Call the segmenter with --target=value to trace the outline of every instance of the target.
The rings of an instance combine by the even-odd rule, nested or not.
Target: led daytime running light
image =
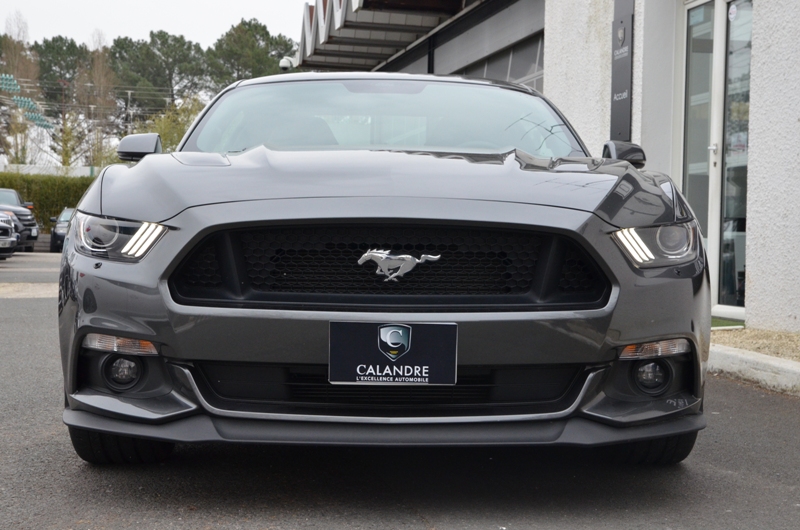
[[[149,249],[158,238],[164,230],[164,226],[154,223],[144,222],[134,235],[123,248],[121,252],[124,256],[131,257],[140,257]]]
[[[626,346],[622,351],[619,359],[642,359],[655,358],[682,354],[691,352],[691,347],[688,339],[671,339],[660,341]]]
[[[133,339],[100,334],[89,333],[84,339],[82,344],[84,348],[98,351],[120,353],[134,355],[158,355],[155,345],[151,342],[143,340]]]
[[[627,228],[621,230],[615,234],[619,240],[634,260],[639,263],[647,263],[653,261],[655,258],[653,254],[637,233],[634,228]]]

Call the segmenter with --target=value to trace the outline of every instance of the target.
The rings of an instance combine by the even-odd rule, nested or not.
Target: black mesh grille
[[[593,267],[584,260],[580,253],[571,248],[566,254],[561,271],[561,275],[558,286],[560,290],[568,292],[576,292],[587,291],[597,282],[593,271]]]
[[[194,259],[187,263],[182,272],[183,278],[187,285],[202,287],[220,287],[222,284],[222,278],[220,274],[220,265],[217,257],[216,244],[212,241],[207,243],[195,254]]]
[[[238,234],[249,279],[254,289],[267,292],[290,293],[466,295],[498,295],[527,293],[531,288],[541,240],[540,236],[523,233],[507,233],[485,230],[450,228],[442,234],[425,227],[409,227],[390,230],[377,230],[371,227],[331,228],[319,227],[313,231],[306,228],[287,228],[243,232]],[[421,260],[408,275],[389,280],[385,275],[377,274],[378,263],[370,258],[360,265],[358,260],[371,249],[389,250],[392,256],[407,256],[410,261]]]
[[[570,239],[542,232],[492,227],[364,224],[356,225],[329,225],[276,226],[219,232],[205,239],[187,257],[172,276],[170,286],[176,301],[187,304],[316,308],[347,310],[362,307],[379,310],[440,311],[453,310],[530,310],[563,307],[587,307],[602,304],[608,292],[608,282],[592,258]],[[384,258],[370,251],[384,251],[389,255]]]
[[[531,404],[556,402],[567,394],[582,373],[582,366],[570,365],[527,367],[498,367],[486,366],[458,367],[457,384],[450,386],[351,385],[332,385],[327,381],[327,365],[277,365],[248,363],[196,362],[205,397],[211,400],[299,406],[335,407],[347,409],[394,411],[398,414],[419,414],[421,407],[434,407]]]

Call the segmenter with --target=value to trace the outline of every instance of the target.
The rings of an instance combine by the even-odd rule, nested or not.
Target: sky
[[[189,40],[199,43],[203,48],[208,48],[223,34],[242,19],[255,18],[264,23],[272,34],[281,33],[299,43],[302,25],[303,5],[314,0],[193,0],[23,0],[3,0],[0,5],[0,31],[4,32],[7,20],[18,10],[28,24],[29,43],[60,35],[70,37],[80,43],[91,44],[96,30],[102,30],[107,45],[117,37],[126,36],[138,40],[146,40],[151,30],[164,30],[172,34],[182,35]]]

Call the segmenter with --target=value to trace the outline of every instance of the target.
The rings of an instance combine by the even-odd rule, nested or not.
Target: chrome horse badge
[[[369,250],[361,256],[358,262],[359,266],[370,260],[375,261],[378,267],[375,274],[387,276],[385,282],[391,280],[397,282],[397,277],[401,277],[415,268],[417,264],[429,261],[437,261],[441,257],[423,254],[420,259],[415,258],[409,255],[392,255],[386,250],[376,250]]]

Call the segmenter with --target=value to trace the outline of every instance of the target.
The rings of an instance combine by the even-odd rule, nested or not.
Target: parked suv
[[[17,247],[18,235],[15,230],[14,221],[9,215],[0,212],[0,262],[13,255]]]
[[[27,252],[32,252],[34,248],[34,243],[38,238],[39,233],[38,224],[31,210],[34,203],[22,201],[17,191],[13,189],[4,189],[0,188],[0,213],[5,213],[17,218],[16,230],[20,235],[19,245]]]

